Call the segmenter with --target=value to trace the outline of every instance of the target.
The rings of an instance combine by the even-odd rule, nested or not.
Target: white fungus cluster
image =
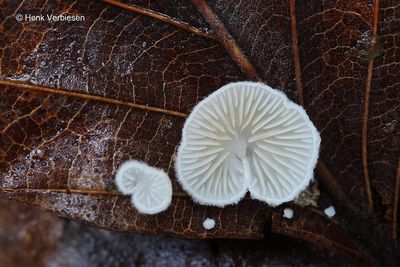
[[[313,176],[313,171],[318,157],[320,141],[319,134],[303,109],[288,99],[284,94],[261,83],[245,82],[239,82],[226,85],[199,103],[191,113],[184,125],[181,144],[179,148],[176,163],[177,178],[184,189],[197,203],[223,207],[230,204],[236,203],[249,191],[252,198],[263,201],[273,206],[292,200],[308,185]]]
[[[155,214],[167,209],[171,202],[172,198],[172,189],[171,182],[167,174],[161,170],[135,160],[130,160],[123,163],[117,171],[116,180],[117,189],[126,195],[131,195],[132,204],[136,207],[139,212],[146,214]]]
[[[237,82],[224,86],[199,103],[191,113],[185,123],[176,160],[177,177],[184,190],[198,203],[222,207],[238,202],[249,191],[252,198],[265,202],[273,206],[292,200],[307,186],[312,178],[319,151],[320,137],[318,132],[303,109],[291,101],[281,92],[261,83],[245,82]],[[116,185],[121,192],[132,196],[132,203],[141,213],[156,214],[168,208],[172,198],[172,188],[170,179],[165,172],[137,161],[131,160],[121,165],[116,176]],[[208,217],[203,223],[204,228],[208,230],[214,228],[216,222]],[[285,208],[283,216],[289,219],[293,218],[293,209]],[[333,207],[325,208],[325,214],[331,218],[336,213]]]

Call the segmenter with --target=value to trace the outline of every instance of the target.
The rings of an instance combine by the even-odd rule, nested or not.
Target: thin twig
[[[295,68],[296,90],[298,96],[298,100],[300,104],[300,105],[304,106],[303,88],[302,83],[301,66],[300,61],[300,57],[298,41],[297,24],[296,20],[295,7],[295,0],[290,0],[290,6],[291,28],[291,34],[292,52]]]
[[[221,44],[232,58],[249,78],[255,80],[260,80],[262,79],[253,65],[247,58],[244,54],[240,47],[216,14],[212,10],[206,2],[202,0],[192,0],[192,2],[197,8],[211,27],[216,38]]]
[[[370,56],[368,67],[366,86],[364,101],[363,123],[362,126],[362,159],[363,171],[366,189],[368,200],[368,212],[371,214],[373,211],[373,199],[368,169],[367,148],[368,117],[369,111],[369,103],[371,87],[372,80],[372,76],[374,60],[374,56]],[[377,38],[377,29],[379,14],[379,0],[375,0],[374,5],[374,14],[372,32],[370,53],[372,55],[375,53]]]
[[[320,180],[323,185],[328,191],[335,200],[336,198],[336,202],[340,203],[346,207],[347,208],[353,211],[354,207],[346,195],[343,191],[341,186],[338,182],[337,178],[333,175],[327,167],[322,161],[318,161],[316,168],[317,172],[321,179]]]
[[[295,0],[290,0],[291,29],[292,53],[295,67],[296,87],[296,91],[298,96],[298,100],[301,105],[304,106],[303,88],[302,81],[302,76],[299,49],[296,18],[295,9]],[[336,177],[333,175],[322,161],[318,161],[316,168],[317,171],[325,188],[338,200],[346,206],[352,208],[351,202],[347,198],[338,182]]]
[[[132,11],[139,14],[153,18],[172,25],[192,33],[200,36],[210,38],[214,38],[212,32],[206,31],[203,30],[190,25],[187,23],[180,21],[162,13],[149,9],[144,8],[133,4],[126,4],[116,0],[101,0],[104,2],[128,10]]]
[[[396,181],[395,188],[394,203],[393,218],[392,237],[395,242],[396,240],[397,242],[397,237],[398,217],[399,200],[400,188],[400,158],[398,161],[396,175]]]

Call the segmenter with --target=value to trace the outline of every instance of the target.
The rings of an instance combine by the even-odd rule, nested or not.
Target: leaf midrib
[[[185,113],[180,112],[161,108],[152,106],[139,104],[127,101],[120,100],[112,98],[95,95],[67,90],[58,88],[49,87],[41,85],[28,83],[14,80],[0,80],[0,85],[8,86],[12,88],[24,89],[25,90],[41,92],[48,94],[62,95],[64,96],[77,98],[81,99],[94,101],[101,102],[109,104],[117,105],[154,112],[173,116],[177,117],[186,118],[188,115]]]

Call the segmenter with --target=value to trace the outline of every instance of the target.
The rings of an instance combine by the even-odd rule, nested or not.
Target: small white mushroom
[[[34,152],[37,152],[35,153],[39,158],[43,157],[44,153],[44,151],[40,149],[38,149]]]
[[[329,217],[329,218],[333,217],[336,213],[335,208],[332,206],[327,207],[329,208],[324,209],[324,211],[325,215]]]
[[[303,109],[291,101],[281,92],[261,83],[245,82],[227,84],[199,103],[191,113],[184,125],[181,144],[179,148],[176,163],[176,168],[178,180],[186,192],[196,201],[202,204],[213,205],[222,207],[239,201],[249,190],[253,198],[266,202],[273,206],[292,200],[308,185],[313,176],[313,171],[318,157],[320,140],[319,134]]]
[[[289,208],[285,208],[284,210],[283,217],[288,219],[292,219],[294,214],[294,211],[293,210]]]
[[[137,208],[139,212],[146,214],[155,214],[167,209],[171,202],[172,198],[172,189],[171,182],[167,174],[161,170],[135,160],[131,160],[122,164],[117,171],[116,182],[117,187],[123,194],[132,195],[132,204]]]
[[[210,230],[214,228],[215,226],[215,220],[210,218],[206,218],[203,223],[203,227],[207,230]]]

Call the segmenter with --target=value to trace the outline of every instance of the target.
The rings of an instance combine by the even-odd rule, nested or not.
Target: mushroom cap
[[[209,96],[198,104],[193,110],[186,121],[183,130],[183,135],[176,161],[176,168],[178,180],[186,192],[196,201],[202,204],[221,206],[237,203],[249,190],[252,198],[266,202],[273,206],[292,200],[308,185],[313,176],[313,171],[319,154],[320,137],[318,132],[302,107],[292,102],[281,92],[261,83],[247,82],[238,82],[226,85]]]
[[[118,169],[116,177],[116,184],[119,190],[124,194],[128,194],[132,195],[132,204],[137,208],[139,212],[147,214],[155,214],[167,209],[171,202],[172,198],[172,189],[171,182],[167,174],[161,170],[135,160],[131,160],[123,163]]]

